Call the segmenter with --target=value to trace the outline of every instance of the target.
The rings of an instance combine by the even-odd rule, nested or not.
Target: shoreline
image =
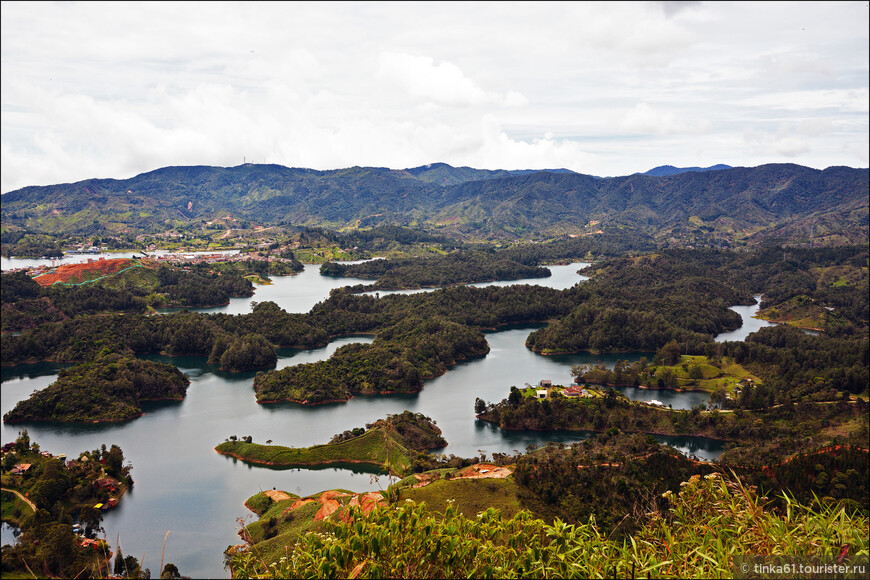
[[[752,444],[750,442],[732,439],[727,439],[695,433],[681,433],[665,432],[658,430],[619,430],[623,433],[634,434],[645,434],[658,435],[672,437],[700,437],[718,442],[729,443],[733,442],[742,445]],[[475,415],[476,419],[495,425],[500,429],[505,431],[520,432],[526,431],[535,432],[560,431],[575,433],[592,433],[599,434],[606,433],[607,430],[572,428],[547,429],[543,428],[523,428],[503,427],[498,423],[490,419],[485,418],[479,415]]]
[[[288,463],[282,462],[276,462],[246,458],[236,453],[227,451],[222,451],[215,447],[215,452],[221,455],[228,456],[249,463],[260,465],[265,465],[275,467],[312,467],[346,463],[372,466],[378,468],[382,468],[383,464],[376,462],[355,459],[325,460],[310,462],[292,462]]]

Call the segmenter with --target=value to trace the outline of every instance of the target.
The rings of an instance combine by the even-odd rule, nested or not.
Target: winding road
[[[30,506],[30,507],[36,513],[36,507],[34,503],[25,497],[18,491],[6,488],[0,488],[4,491],[13,493]]]

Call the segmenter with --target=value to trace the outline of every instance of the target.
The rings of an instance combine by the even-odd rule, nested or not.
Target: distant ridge
[[[660,177],[689,172],[696,172],[713,171],[727,169],[731,169],[731,166],[723,164],[718,164],[706,168],[696,167],[690,167],[680,168],[669,165],[658,166],[642,174],[656,177]]]
[[[438,163],[404,170],[370,167],[354,167],[326,171],[270,165],[166,167],[127,179],[91,179],[76,183],[28,187],[4,194],[0,213],[5,239],[26,233],[94,235],[164,232],[177,227],[206,227],[210,221],[227,217],[263,226],[314,226],[332,229],[384,226],[405,226],[468,239],[530,239],[628,230],[652,236],[666,244],[718,244],[723,240],[811,244],[866,243],[868,232],[867,210],[870,173],[866,168],[832,167],[822,170],[788,164],[727,168],[724,164],[703,170],[669,168],[671,175],[636,174],[604,179],[565,170],[484,170]]]
[[[448,164],[439,162],[413,168],[408,168],[403,171],[424,182],[444,186],[449,186],[472,181],[478,181],[515,176],[527,175],[540,172],[556,173],[563,174],[576,172],[566,169],[533,169],[507,170],[499,169],[495,170],[477,169],[465,166],[459,167],[454,167]]]

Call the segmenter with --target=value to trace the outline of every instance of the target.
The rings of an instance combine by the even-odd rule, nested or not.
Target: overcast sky
[[[666,164],[679,166],[742,165],[788,162],[819,168],[835,165],[868,167],[869,2],[833,2],[465,3],[117,3],[2,2],[2,190],[100,177],[126,178],[167,165],[231,166],[249,162],[327,169],[358,165],[406,168],[439,161],[481,168],[565,168],[600,176],[625,175]]]

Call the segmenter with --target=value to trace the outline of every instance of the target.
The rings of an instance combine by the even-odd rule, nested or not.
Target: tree
[[[571,375],[576,379],[574,380],[579,383],[589,370],[589,365],[585,364],[577,364],[571,366]]]
[[[124,558],[121,547],[119,544],[115,557],[114,562],[114,566],[113,571],[116,576],[121,576],[125,575]]]
[[[105,455],[106,461],[106,472],[111,475],[116,477],[120,477],[122,473],[122,466],[124,458],[121,448],[113,443],[107,455]]]
[[[91,506],[86,506],[80,509],[79,522],[84,528],[85,536],[89,538],[95,538],[98,532],[104,531],[101,525],[103,518],[102,511]]]
[[[160,575],[160,579],[170,579],[175,580],[181,578],[181,575],[177,567],[172,563],[167,563],[164,568]]]
[[[480,398],[476,398],[475,403],[475,407],[474,407],[476,415],[480,415],[484,413],[486,409],[486,405],[485,401]]]
[[[19,435],[15,442],[15,450],[20,453],[30,451],[30,440],[29,435],[27,429],[24,429]]]
[[[70,525],[65,524],[53,524],[40,545],[39,554],[46,566],[51,572],[53,576],[66,576],[64,569],[74,561],[76,546],[74,536]]]
[[[657,356],[661,358],[662,364],[669,366],[673,366],[679,363],[681,355],[681,348],[679,344],[676,340],[672,340],[667,343],[658,351]]]
[[[727,391],[723,386],[719,385],[715,389],[711,397],[711,402],[714,406],[721,407],[725,404],[728,399],[728,395]]]

